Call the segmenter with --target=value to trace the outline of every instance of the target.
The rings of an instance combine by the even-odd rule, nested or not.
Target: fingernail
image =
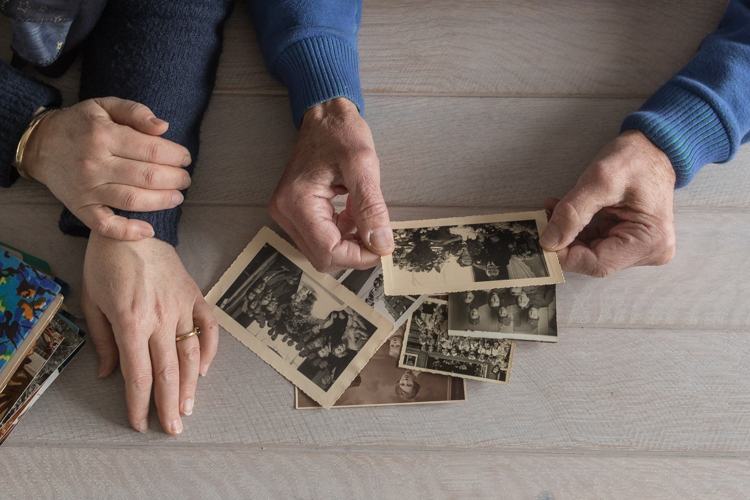
[[[181,434],[183,429],[181,421],[179,419],[172,421],[172,422],[170,426],[171,431],[176,435],[177,435]]]
[[[183,180],[183,182],[181,188],[182,189],[186,189],[190,186],[191,182],[191,179],[189,175],[186,175]]]
[[[554,224],[550,223],[546,228],[542,235],[540,239],[540,244],[545,248],[550,250],[554,250],[560,242],[562,238],[562,234],[559,228]]]
[[[209,366],[208,364],[203,364],[205,365],[201,365],[200,370],[200,375],[204,377],[206,376]]]
[[[179,193],[176,193],[172,195],[172,204],[175,206],[179,205],[184,199],[183,195]]]
[[[147,431],[148,427],[148,423],[146,419],[143,419],[137,426],[137,430],[142,433],[144,433]]]
[[[104,378],[105,376],[105,375],[103,367],[99,367],[98,370],[98,378]]]
[[[150,123],[151,122],[155,125],[161,125],[168,122],[166,122],[154,116],[153,116],[149,118]]]
[[[140,234],[141,237],[144,238],[149,238],[154,236],[154,234],[155,234],[153,229],[144,229]]]
[[[181,165],[181,166],[185,167],[191,164],[192,160],[190,155],[185,155],[185,156]]]
[[[193,410],[193,399],[187,399],[183,404],[183,411],[184,415],[189,416],[192,414]]]
[[[387,250],[393,246],[393,237],[391,229],[386,227],[381,227],[374,230],[370,232],[370,243],[372,247],[376,250]]]

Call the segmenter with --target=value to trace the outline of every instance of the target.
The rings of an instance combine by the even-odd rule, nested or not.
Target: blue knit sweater
[[[198,156],[200,124],[214,85],[221,46],[223,25],[231,10],[232,0],[175,0],[110,0],[95,28],[84,44],[80,99],[111,96],[137,101],[149,106],[156,116],[170,122],[170,128],[164,137],[187,147],[195,161]],[[294,122],[298,128],[305,112],[315,105],[337,97],[346,97],[355,103],[362,113],[364,106],[359,80],[357,40],[362,4],[361,0],[249,0],[249,6],[268,70],[285,84],[289,92]],[[0,185],[8,187],[17,179],[18,173],[11,165],[17,143],[38,107],[60,106],[61,98],[58,91],[0,62]],[[149,213],[120,212],[123,216],[144,220],[152,224],[157,237],[174,245],[177,241],[177,225],[181,212],[179,208]],[[60,227],[67,234],[88,235],[89,230],[66,209],[61,216]]]
[[[731,0],[719,27],[703,41],[697,54],[691,62],[663,86],[636,112],[627,117],[622,126],[623,130],[636,129],[641,131],[667,154],[676,172],[676,187],[683,187],[689,184],[700,168],[709,163],[724,163],[733,158],[740,145],[750,140],[750,0]]]

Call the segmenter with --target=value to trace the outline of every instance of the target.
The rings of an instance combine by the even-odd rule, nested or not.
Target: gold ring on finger
[[[200,335],[201,331],[199,326],[195,326],[192,331],[182,335],[176,337],[176,342],[178,342],[194,336]]]

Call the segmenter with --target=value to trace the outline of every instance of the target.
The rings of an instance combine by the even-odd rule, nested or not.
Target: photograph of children
[[[495,339],[507,339],[557,342],[556,301],[556,285],[539,285],[541,286],[519,287],[481,291],[469,291],[451,294],[449,300],[449,334],[453,335]]]
[[[407,322],[406,332],[399,361],[399,366],[414,371],[420,371],[505,384],[509,384],[515,341],[483,339],[448,335],[449,303],[428,297]]]
[[[306,259],[288,243],[267,228],[263,228],[206,297],[209,304],[215,304],[214,312],[221,326],[324,407],[330,408],[350,384],[393,329],[391,323],[331,277],[316,271]]]
[[[402,324],[379,349],[336,403],[333,408],[390,405],[435,403],[466,401],[465,383],[463,379],[447,376],[413,371],[397,367],[406,324]],[[312,399],[297,389],[295,395],[297,409],[320,408]]]
[[[539,236],[547,225],[546,213],[542,211],[534,212],[391,223],[394,231],[395,249],[392,254],[382,258],[386,295],[393,295],[445,293],[517,286],[527,286],[559,283],[563,281],[562,271],[555,253],[544,251],[539,244]]]
[[[384,294],[384,284],[382,267],[380,265],[367,270],[347,270],[338,281],[394,324],[394,331],[401,327],[416,308],[423,302],[427,295],[421,295],[389,296]]]

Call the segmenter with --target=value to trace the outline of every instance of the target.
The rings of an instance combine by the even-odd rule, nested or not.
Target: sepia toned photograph
[[[452,336],[448,334],[449,303],[428,297],[408,320],[398,366],[415,372],[419,371],[504,384],[509,382],[515,344],[513,340],[482,339],[465,336]]]
[[[392,223],[395,245],[394,253],[382,259],[386,295],[401,295],[451,293],[472,290],[552,284],[563,282],[562,271],[555,253],[542,250],[538,239],[547,224],[546,213],[542,210],[535,212],[440,219]]]
[[[557,342],[556,293],[556,285],[539,285],[541,286],[521,287],[483,291],[469,291],[451,294],[449,300],[449,335],[453,335],[494,339],[509,339],[548,342]]]
[[[404,322],[379,349],[335,404],[333,408],[344,408],[389,405],[404,405],[466,401],[465,383],[463,379],[449,376],[413,371],[398,367],[398,360],[401,350],[406,325]],[[321,408],[318,404],[298,389],[295,389],[296,409]]]
[[[323,407],[331,408],[393,329],[392,323],[370,307],[330,276],[317,272],[299,252],[268,228],[263,228],[205,298],[213,306],[219,324]]]
[[[366,270],[348,270],[339,278],[339,282],[394,324],[394,331],[403,325],[411,314],[423,302],[427,295],[417,295],[391,296],[385,295],[382,265]]]

